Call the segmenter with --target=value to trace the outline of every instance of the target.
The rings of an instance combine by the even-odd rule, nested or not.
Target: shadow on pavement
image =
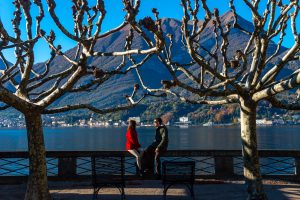
[[[246,187],[243,183],[240,182],[236,183],[212,184],[195,184],[195,194],[196,200],[239,200],[245,200],[247,197]],[[55,200],[92,200],[93,189],[90,183],[78,183],[74,182],[70,183],[66,182],[51,182],[50,185],[51,194]],[[126,200],[162,200],[162,185],[160,181],[133,181],[127,183],[125,188]],[[268,197],[271,200],[295,200],[300,199],[300,184],[291,184],[265,184],[264,187]],[[1,185],[0,190],[0,200],[23,200],[26,189],[26,184],[21,185]],[[167,200],[186,200],[191,199],[189,192],[184,186],[181,185],[172,187],[168,190]],[[121,199],[118,189],[105,188],[100,190],[99,200],[116,200]]]

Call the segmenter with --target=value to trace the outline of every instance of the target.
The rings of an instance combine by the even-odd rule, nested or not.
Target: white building
[[[270,120],[264,119],[257,119],[256,122],[257,125],[260,126],[268,126],[273,124],[274,123]]]
[[[189,118],[187,117],[180,117],[179,120],[179,122],[183,122],[184,123],[189,122]]]
[[[120,126],[119,122],[115,122],[114,121],[113,126]]]

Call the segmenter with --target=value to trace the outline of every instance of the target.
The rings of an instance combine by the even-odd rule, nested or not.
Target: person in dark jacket
[[[154,155],[155,167],[154,165],[155,174],[157,179],[160,179],[161,175],[161,166],[160,157],[162,154],[163,153],[167,151],[168,145],[168,130],[164,124],[162,123],[162,119],[160,118],[155,118],[154,123],[155,128],[156,126],[156,132],[155,139],[151,145],[147,147],[148,148],[144,151],[149,155]]]

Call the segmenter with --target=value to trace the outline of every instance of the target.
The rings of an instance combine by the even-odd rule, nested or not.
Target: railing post
[[[234,176],[234,172],[233,157],[215,157],[215,176],[218,177],[230,177]]]
[[[300,180],[300,157],[294,157],[295,161],[295,172],[296,180]]]
[[[77,159],[73,157],[63,157],[58,159],[58,176],[64,178],[68,178],[77,176],[76,175],[76,171],[77,163],[76,161]]]

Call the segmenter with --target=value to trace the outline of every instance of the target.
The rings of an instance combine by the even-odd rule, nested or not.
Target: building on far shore
[[[263,119],[257,119],[256,121],[256,125],[259,126],[269,126],[273,125],[273,122],[271,120]]]
[[[293,115],[291,116],[295,121],[300,122],[300,114],[295,114],[297,115]]]
[[[175,126],[177,126],[181,128],[187,128],[190,124],[191,126],[191,123],[193,122],[189,121],[189,118],[184,116],[179,118],[179,122],[175,122]]]

